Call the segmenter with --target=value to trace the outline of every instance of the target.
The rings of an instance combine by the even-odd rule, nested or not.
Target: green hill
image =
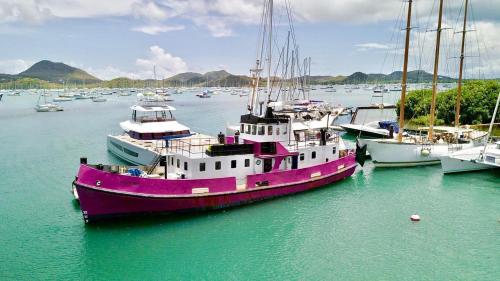
[[[51,82],[60,83],[64,81],[66,83],[75,83],[80,84],[87,83],[91,84],[100,82],[101,80],[95,77],[80,69],[72,67],[63,63],[55,63],[47,60],[43,60],[28,68],[27,70],[20,73],[16,76],[23,77],[36,78],[47,81]]]

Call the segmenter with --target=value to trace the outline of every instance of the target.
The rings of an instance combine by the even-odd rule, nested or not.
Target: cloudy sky
[[[255,60],[260,19],[264,0],[0,0],[0,73],[18,73],[38,61],[44,59],[66,63],[86,70],[102,79],[109,79],[120,76],[135,78],[151,78],[154,65],[160,77],[187,71],[204,72],[212,70],[224,69],[237,74],[247,74]],[[349,74],[355,71],[370,72],[389,72],[401,69],[401,50],[406,2],[399,0],[276,0],[276,34],[286,34],[286,10],[282,7],[285,1],[289,2],[293,10],[295,32],[301,56],[312,56],[312,74],[323,75]],[[466,77],[500,77],[500,0],[470,0],[469,18],[466,66]],[[438,0],[415,0],[410,68],[431,70]],[[463,15],[463,0],[444,0],[445,6],[442,57],[440,66],[443,74],[452,76],[456,74],[459,51],[457,42],[461,35],[455,32],[460,28]]]

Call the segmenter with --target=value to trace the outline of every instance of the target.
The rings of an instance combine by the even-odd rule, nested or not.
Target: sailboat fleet
[[[484,132],[458,126],[458,120],[460,113],[460,106],[456,107],[456,116],[455,127],[438,127],[434,126],[438,77],[438,72],[440,48],[440,43],[442,28],[443,0],[440,0],[434,61],[431,108],[429,126],[421,129],[427,133],[424,135],[404,135],[405,115],[405,100],[407,89],[408,60],[410,43],[411,22],[412,0],[409,0],[407,17],[405,47],[402,81],[402,87],[400,103],[399,130],[396,138],[372,139],[359,139],[360,145],[366,145],[375,166],[384,167],[402,167],[437,164],[441,163],[441,157],[445,156],[457,151],[478,146],[484,144],[486,137],[486,133]],[[460,92],[462,81],[462,70],[464,54],[465,26],[465,18],[464,20],[464,31],[462,35],[462,43],[460,69],[460,74],[458,84],[458,89],[457,104],[460,104]]]

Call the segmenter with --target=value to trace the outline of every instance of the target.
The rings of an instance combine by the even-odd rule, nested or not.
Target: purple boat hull
[[[313,167],[285,172],[281,183],[275,180],[279,175],[266,186],[258,186],[250,187],[237,191],[234,178],[204,180],[204,186],[209,186],[211,193],[193,194],[182,193],[180,189],[174,190],[174,194],[168,194],[167,191],[172,192],[174,181],[151,179],[139,179],[134,177],[112,174],[82,165],[80,169],[79,176],[75,183],[84,219],[86,223],[101,219],[122,216],[145,214],[183,212],[209,210],[230,207],[306,191],[321,187],[349,177],[354,173],[356,166],[354,155],[349,155],[336,161],[324,164],[320,172],[322,176],[312,177],[310,173],[307,180],[303,175],[312,171],[318,171],[319,167]],[[96,178],[103,178],[109,183],[111,178],[105,179],[114,175],[113,186],[104,187],[104,179],[102,184],[93,185],[88,183],[94,182]],[[190,180],[178,180],[177,187],[191,192],[193,186],[189,186]],[[149,188],[153,188],[156,184],[155,192],[144,192]],[[290,177],[290,172],[298,173],[296,177]],[[199,186],[200,182],[193,180],[193,184]],[[130,177],[137,180],[133,182],[129,182]],[[169,187],[160,187],[165,182]],[[151,187],[143,187],[149,183],[152,183]],[[142,180],[145,185],[140,185]],[[296,182],[288,182],[293,179]]]

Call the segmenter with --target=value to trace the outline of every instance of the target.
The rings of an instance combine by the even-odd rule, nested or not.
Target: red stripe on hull
[[[151,197],[134,195],[122,194],[116,192],[96,189],[87,187],[83,185],[76,184],[80,202],[80,205],[85,221],[90,222],[99,219],[120,216],[161,213],[184,212],[217,209],[240,205],[310,190],[336,182],[352,175],[355,171],[356,165],[352,165],[342,172],[319,179],[307,182],[263,189],[248,189],[244,191],[222,194],[216,194],[203,196],[183,197]]]

